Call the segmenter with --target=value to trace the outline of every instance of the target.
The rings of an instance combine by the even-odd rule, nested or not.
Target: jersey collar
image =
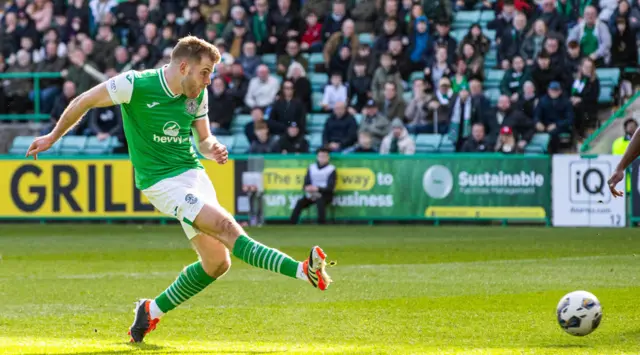
[[[171,90],[165,78],[164,71],[167,66],[167,65],[162,66],[164,67],[158,68],[159,77],[160,79],[160,83],[166,95],[172,98],[175,98],[179,96],[179,95],[174,94]]]

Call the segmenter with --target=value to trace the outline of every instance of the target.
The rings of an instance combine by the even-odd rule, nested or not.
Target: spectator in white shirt
[[[324,92],[321,104],[323,111],[328,112],[332,112],[336,103],[339,102],[348,102],[348,96],[347,87],[343,84],[342,79],[342,75],[339,73],[333,73],[330,80],[332,85],[327,85],[324,90]]]
[[[269,106],[274,102],[280,87],[278,80],[274,77],[270,75],[268,67],[263,64],[257,67],[257,76],[250,80],[248,90],[245,99],[245,104],[251,109],[258,107],[264,110],[265,108]]]

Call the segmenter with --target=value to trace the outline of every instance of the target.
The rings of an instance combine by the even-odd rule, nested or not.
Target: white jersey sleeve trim
[[[133,71],[127,71],[119,74],[116,76],[108,80],[107,84],[107,88],[110,96],[114,104],[118,105],[119,104],[129,103],[131,99],[133,91],[134,85],[135,76]]]
[[[198,108],[198,110],[196,114],[196,119],[202,119],[206,117],[208,117],[208,91],[205,87],[204,92],[204,94],[202,98],[202,100]]]

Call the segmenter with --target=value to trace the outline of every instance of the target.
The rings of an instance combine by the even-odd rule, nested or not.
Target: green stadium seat
[[[306,69],[310,72],[315,72],[315,69],[316,65],[324,63],[324,58],[322,54],[323,53],[311,53],[308,59],[308,63],[309,67]]]
[[[486,27],[487,24],[495,19],[495,12],[493,11],[482,11],[480,15],[480,19],[479,20],[482,27]]]
[[[310,151],[312,151],[312,152],[316,150],[322,146],[322,133],[312,133],[309,138]]]
[[[234,117],[232,121],[231,128],[231,132],[235,134],[236,133],[243,133],[246,125],[253,120],[250,114],[239,114]]]
[[[490,88],[485,90],[485,95],[490,102],[492,106],[496,106],[499,98],[501,94],[499,88]]]
[[[355,119],[359,126],[362,121],[363,117],[363,115],[361,114],[358,114],[354,115],[354,117]]]
[[[87,138],[85,146],[81,153],[87,155],[102,155],[111,153],[110,140],[99,140],[96,136],[92,136]]]
[[[270,70],[270,71],[275,72],[277,68],[277,56],[274,54],[263,54],[261,58],[263,63],[263,64],[267,65]]]
[[[20,155],[24,156],[27,152],[29,147],[35,138],[34,136],[16,136],[13,140],[11,147],[9,149],[8,154],[15,155]]]
[[[60,154],[65,155],[76,155],[81,153],[85,147],[87,140],[87,136],[64,136],[61,140]]]
[[[322,110],[321,101],[322,103],[323,93],[321,92],[313,92],[312,95],[312,108],[313,112],[321,112]]]
[[[482,31],[485,36],[490,40],[491,44],[494,44],[496,39],[496,34],[497,36],[496,30],[487,29],[483,29]]]
[[[598,99],[598,103],[601,104],[609,104],[613,103],[613,87],[601,85],[599,98]]]
[[[452,29],[459,29],[463,28],[468,30],[469,27],[473,24],[480,21],[481,13],[480,11],[459,11],[454,15],[454,20],[452,25]]]
[[[499,88],[500,87],[500,83],[506,71],[502,70],[494,69],[488,69],[490,70],[485,70],[486,78],[484,85],[484,88],[487,89]]]
[[[360,33],[358,37],[359,37],[359,40],[360,44],[368,44],[370,47],[374,42],[374,37],[372,34],[368,33]]]
[[[549,143],[550,139],[550,135],[547,133],[535,133],[528,145],[525,148],[525,153],[529,153],[542,154],[546,153]]]
[[[245,134],[235,134],[233,137],[233,146],[232,151],[236,154],[240,154],[247,153],[250,147],[250,143]]]
[[[431,153],[437,151],[441,141],[441,136],[438,134],[418,134],[415,139],[416,147],[416,153]]]
[[[468,27],[464,27],[466,28],[461,28],[456,30],[452,30],[450,33],[451,37],[455,39],[459,45],[461,41],[462,41],[464,37],[468,32]]]
[[[498,63],[497,62],[497,50],[493,49],[486,53],[484,60],[484,65],[485,69],[490,68],[496,68]]]
[[[318,113],[314,114],[309,115],[309,122],[308,126],[309,132],[315,133],[320,132],[321,134],[324,129],[325,124],[330,115],[331,114],[325,113]]]
[[[231,151],[233,147],[234,141],[234,136],[216,136],[217,140],[226,147],[228,151]],[[242,133],[243,135],[245,134],[243,133]]]
[[[596,68],[596,74],[600,82],[601,87],[606,86],[614,86],[618,85],[618,83],[620,76],[620,68]]]
[[[450,139],[448,135],[442,135],[441,141],[438,147],[438,152],[445,153],[450,153],[455,152],[455,146],[451,140]]]
[[[414,80],[419,79],[424,79],[425,76],[423,71],[415,71],[410,74],[409,81],[411,84]]]
[[[325,73],[311,73],[307,76],[311,84],[313,93],[314,92],[323,92],[325,87],[328,82],[328,75]]]
[[[406,103],[409,103],[413,98],[413,91],[407,91],[403,93],[403,98]]]

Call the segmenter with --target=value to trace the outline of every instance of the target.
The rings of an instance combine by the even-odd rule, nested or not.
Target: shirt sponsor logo
[[[180,130],[180,126],[177,122],[173,121],[169,121],[164,124],[163,129],[164,136],[160,136],[156,134],[153,135],[153,141],[160,143],[176,143],[181,144],[186,143],[190,143],[189,137],[179,137]]]

